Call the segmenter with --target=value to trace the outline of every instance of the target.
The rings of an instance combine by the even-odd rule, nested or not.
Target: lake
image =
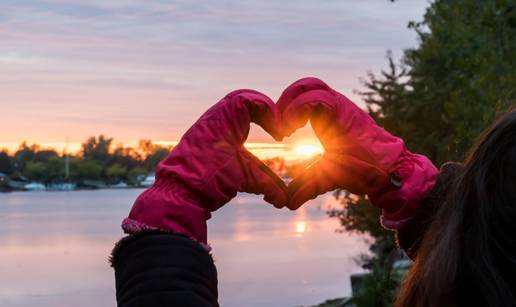
[[[108,257],[114,243],[123,236],[119,224],[127,214],[133,202],[142,189],[63,192],[30,192],[0,193],[0,306],[78,307],[85,306],[115,306],[114,274],[108,263]],[[259,195],[239,194],[232,202],[216,212],[208,223],[209,237],[219,275],[219,294],[221,306],[283,306],[309,306],[331,298],[347,296],[351,293],[349,274],[363,271],[355,262],[356,256],[368,250],[364,237],[347,233],[337,233],[339,222],[326,216],[326,207],[335,205],[335,200],[331,194],[321,196],[294,212],[285,209],[279,210],[266,204]]]

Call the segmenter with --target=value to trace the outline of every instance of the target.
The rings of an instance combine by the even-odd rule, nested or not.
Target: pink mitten
[[[167,158],[160,163],[157,169],[155,184],[140,195],[135,202],[128,217],[121,224],[125,232],[132,233],[145,229],[161,229],[183,234],[202,243],[207,244],[207,231],[206,220],[210,218],[210,212],[215,211],[234,197],[238,191],[265,195],[264,199],[278,208],[282,207],[289,201],[286,187],[282,180],[257,158],[250,153],[243,145],[248,135],[251,122],[255,122],[276,138],[280,138],[277,132],[277,114],[274,103],[266,96],[256,91],[243,89],[231,92],[202,115],[198,120],[185,134]]]
[[[368,194],[373,204],[382,209],[382,222],[385,227],[393,229],[400,227],[411,218],[414,211],[425,194],[433,187],[439,171],[427,157],[409,152],[402,139],[392,135],[377,125],[371,117],[343,95],[331,88],[321,80],[314,78],[306,78],[295,82],[284,91],[277,104],[282,117],[282,134],[289,135],[310,120],[313,128],[325,149],[323,157],[312,165],[299,177],[294,179],[289,185],[292,197],[288,207],[294,210],[308,200],[314,198],[318,195],[341,187],[355,194]]]

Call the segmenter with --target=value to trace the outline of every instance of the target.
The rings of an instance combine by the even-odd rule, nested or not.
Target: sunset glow
[[[260,142],[246,142],[245,147],[256,156],[261,159],[280,157],[286,160],[299,160],[309,158],[322,153],[324,150],[317,140],[303,140],[303,143],[297,144],[272,143]],[[80,153],[81,149],[81,142],[40,142],[28,140],[27,145],[37,144],[42,149],[51,149],[55,150],[60,154],[66,153],[74,155]],[[12,154],[20,148],[21,142],[0,142],[0,151],[5,150]],[[138,141],[132,141],[120,143],[115,139],[113,143],[114,147],[118,146],[138,148]],[[153,144],[168,147],[172,147],[177,145],[178,141],[153,141]]]
[[[455,143],[471,136],[466,124],[473,121],[472,133],[481,128],[479,120],[504,111],[512,99],[510,56],[497,56],[496,40],[503,37],[510,52],[514,14],[511,1],[455,6],[440,0],[259,1],[255,0],[198,1],[178,0],[0,0],[0,306],[76,307],[111,306],[130,301],[135,293],[151,304],[168,299],[181,305],[205,304],[230,307],[353,305],[360,300],[387,304],[403,289],[400,285],[411,263],[401,250],[395,254],[374,249],[380,214],[388,209],[393,226],[405,222],[438,174],[430,160],[422,155],[408,161],[403,141],[389,132],[406,121],[405,136],[429,134],[434,139],[421,139],[419,145],[445,157]],[[376,178],[380,172],[400,170],[399,160],[408,168],[417,163],[419,173],[400,191]],[[376,259],[394,279],[375,284],[362,282],[375,274]],[[438,123],[440,110],[457,121],[435,129],[420,111],[433,108],[430,119]],[[465,92],[464,98],[443,101],[428,95],[446,80],[450,84],[437,98]],[[128,234],[148,229],[146,238],[127,241]],[[436,69],[415,70],[430,61]],[[462,75],[473,78],[474,84],[459,82]],[[377,195],[376,207],[363,205]],[[393,96],[403,98],[400,102],[388,104]],[[497,78],[505,82],[496,93]],[[150,258],[152,253],[171,257]],[[427,56],[414,61],[414,54]],[[447,142],[438,143],[441,133]]]
[[[304,145],[299,145],[294,148],[295,152],[300,155],[302,155],[306,157],[309,157],[317,155],[323,153],[323,147],[312,144],[302,144]]]
[[[361,88],[360,78],[368,70],[377,71],[383,68],[385,51],[390,48],[397,56],[401,50],[414,44],[416,35],[406,29],[406,22],[414,16],[420,16],[426,5],[426,1],[405,1],[403,10],[387,1],[340,1],[324,3],[307,1],[294,5],[280,1],[231,1],[214,5],[185,1],[74,1],[49,0],[44,2],[30,0],[26,1],[2,1],[0,8],[2,12],[0,58],[0,104],[2,112],[0,123],[0,146],[15,149],[24,140],[41,143],[70,141],[69,150],[79,149],[76,145],[90,136],[103,134],[125,144],[142,139],[177,141],[199,116],[228,92],[241,88],[257,89],[275,100],[290,83],[304,76],[317,76],[345,93],[361,106],[363,100],[352,90]],[[251,131],[249,142],[273,142],[266,133]],[[315,152],[303,146],[298,152],[306,156]],[[325,22],[312,23],[322,16]]]

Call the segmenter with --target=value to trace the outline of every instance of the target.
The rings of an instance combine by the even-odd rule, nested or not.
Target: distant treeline
[[[141,140],[136,148],[119,146],[114,146],[113,139],[101,135],[97,137],[91,137],[84,142],[79,153],[67,156],[52,149],[44,149],[36,144],[29,145],[25,142],[21,144],[19,148],[14,154],[10,155],[6,150],[0,151],[0,172],[15,180],[28,180],[41,182],[47,184],[66,182],[72,182],[79,183],[85,180],[96,180],[111,184],[122,182],[134,184],[153,171],[158,163],[167,156],[171,148],[154,144],[149,140]]]
[[[66,182],[80,183],[89,180],[101,181],[107,184],[116,184],[122,182],[132,185],[136,185],[148,175],[153,173],[158,163],[166,157],[172,148],[154,144],[149,140],[140,140],[137,147],[125,147],[121,145],[115,146],[112,138],[101,135],[97,137],[90,137],[81,145],[81,149],[77,154],[69,155],[59,153],[52,149],[45,149],[36,144],[22,143],[17,151],[11,154],[6,150],[0,151],[0,172],[13,180],[36,181],[47,185]],[[263,160],[277,175],[293,177],[305,168],[312,160],[301,161],[294,163],[286,163],[282,157]]]

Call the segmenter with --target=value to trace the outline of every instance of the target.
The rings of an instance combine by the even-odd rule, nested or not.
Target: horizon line
[[[287,160],[297,160],[307,157],[299,153],[294,149],[300,144],[271,143],[267,142],[245,142],[244,145],[248,150],[259,158],[263,159],[270,158],[281,157]],[[53,150],[60,154],[77,154],[81,152],[83,142],[56,142],[54,141],[44,142],[20,141],[18,142],[0,142],[0,151],[6,151],[10,154],[14,154],[24,142],[29,146],[33,145],[37,145],[44,150]],[[113,147],[121,146],[124,148],[138,148],[138,141],[129,141],[127,142],[115,142]],[[168,141],[159,140],[150,142],[153,144],[166,147],[172,147],[177,145],[179,141]],[[317,144],[312,144],[313,146],[317,146]]]

